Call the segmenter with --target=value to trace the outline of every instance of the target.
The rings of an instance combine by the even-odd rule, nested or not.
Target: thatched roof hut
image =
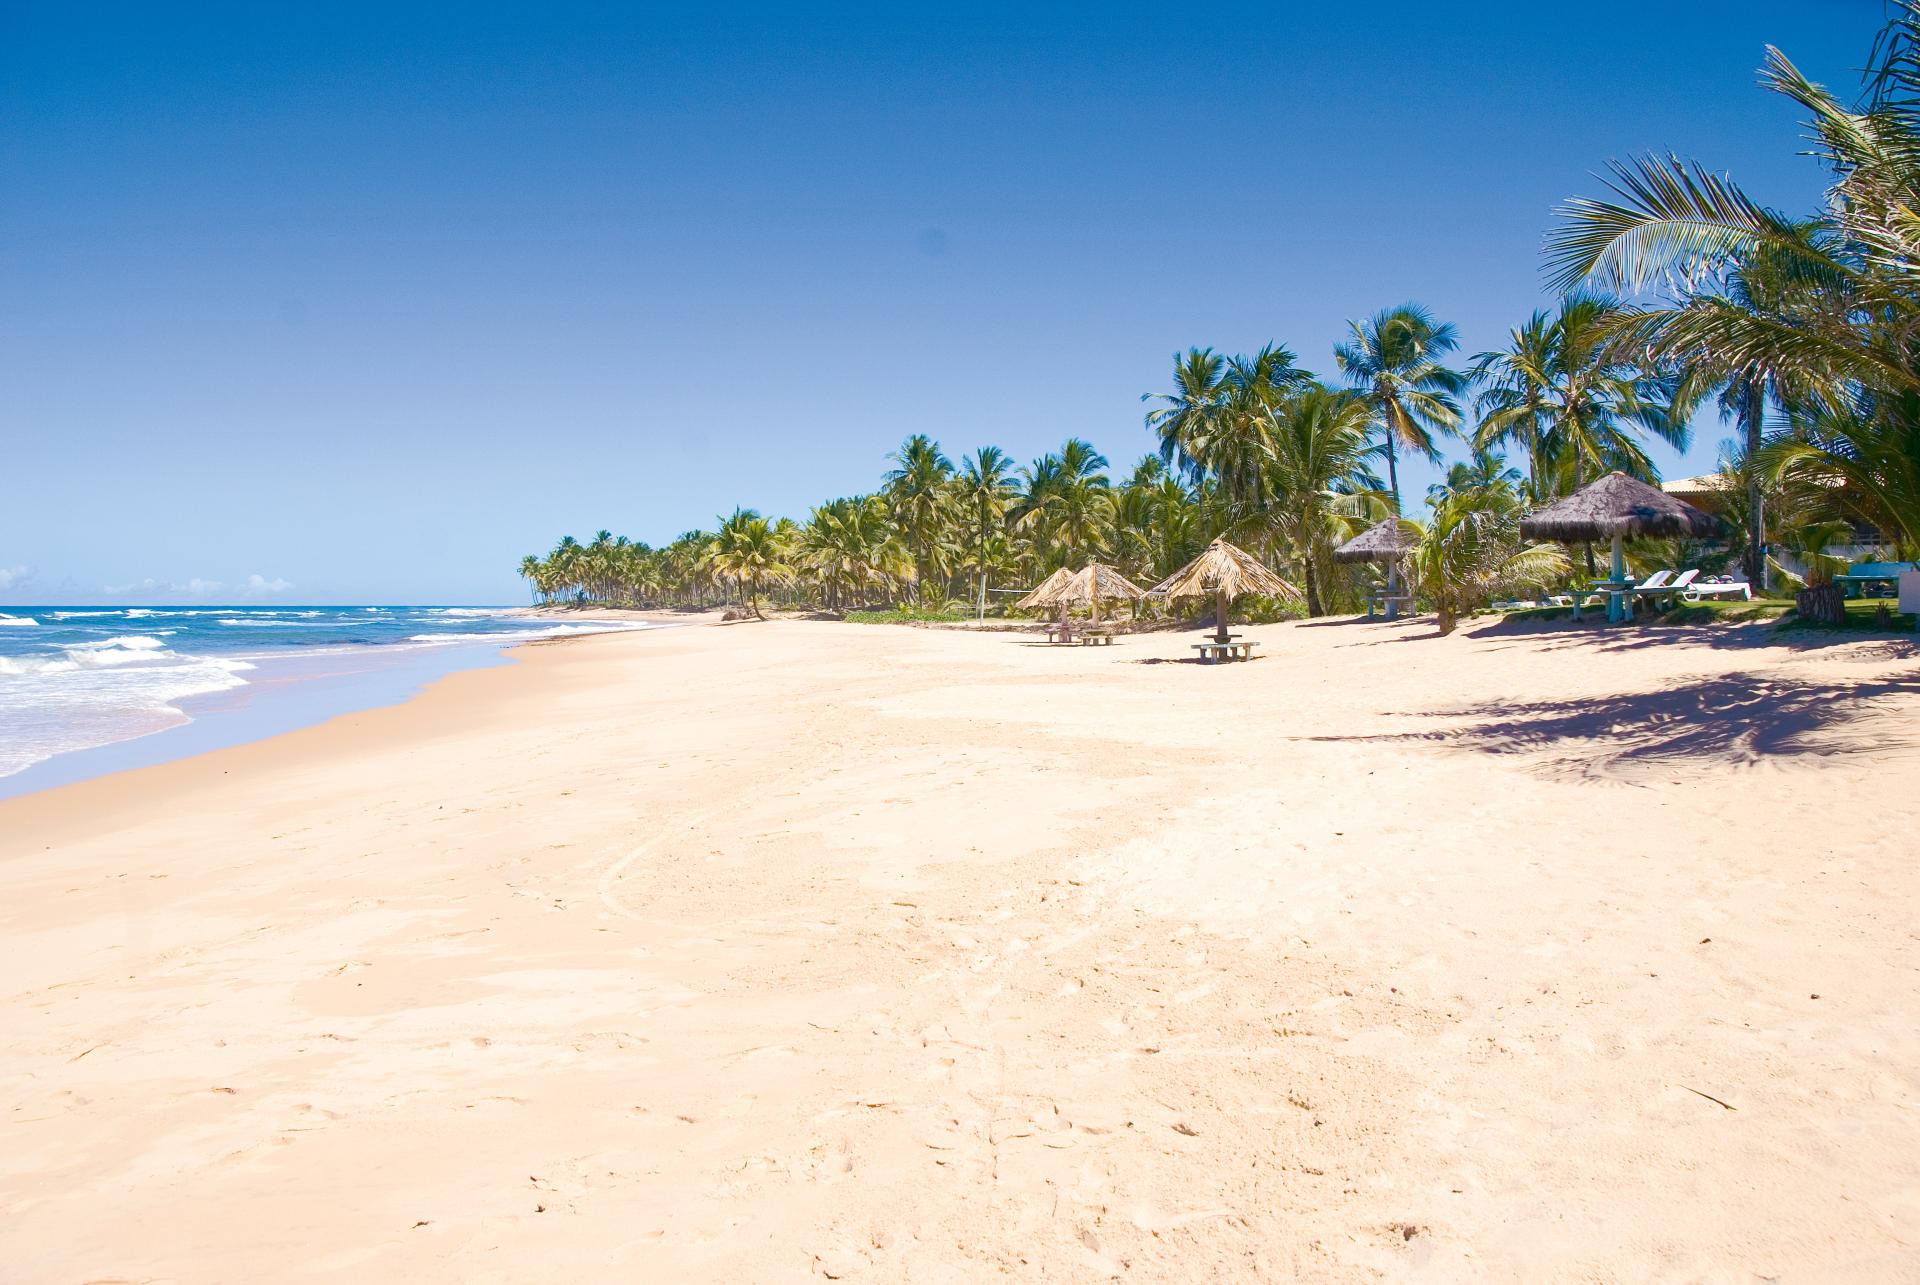
[[[1567,542],[1610,541],[1651,537],[1711,539],[1724,534],[1722,521],[1679,498],[1617,471],[1523,519],[1519,528],[1524,539]]]
[[[1080,571],[1069,573],[1063,568],[1019,601],[1018,606],[1024,608],[1059,606],[1064,621],[1068,606],[1086,606],[1097,619],[1101,602],[1119,600],[1138,601],[1147,595],[1114,568],[1097,562],[1091,562]]]
[[[1071,581],[1075,573],[1062,566],[1014,604],[1016,609],[1024,610],[1057,605],[1060,600],[1059,595],[1067,583]]]
[[[1296,599],[1301,596],[1297,589],[1246,552],[1217,537],[1200,556],[1149,591],[1152,595],[1173,598],[1215,595],[1217,634],[1221,641],[1226,641],[1228,603],[1233,598],[1248,594]]]
[[[1073,605],[1092,605],[1100,601],[1137,600],[1146,597],[1145,592],[1133,584],[1115,568],[1093,561],[1080,571],[1063,576],[1057,573],[1019,602],[1022,607],[1056,605],[1063,602]]]
[[[1336,561],[1351,563],[1379,562],[1392,563],[1404,558],[1418,544],[1418,538],[1398,516],[1392,516],[1380,522],[1334,549],[1333,554]]]

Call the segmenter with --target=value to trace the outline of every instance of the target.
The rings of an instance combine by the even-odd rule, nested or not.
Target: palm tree
[[[1058,567],[1083,556],[1098,554],[1110,546],[1116,509],[1109,480],[1104,471],[1109,461],[1083,439],[1069,438],[1058,455],[1047,455],[1021,471],[1026,489],[1016,508],[1015,525],[1032,538],[1043,561]]]
[[[1568,201],[1548,245],[1548,268],[1566,285],[1593,278],[1627,291],[1664,290],[1619,326],[1620,340],[1672,360],[1699,364],[1743,388],[1736,394],[1749,441],[1763,408],[1762,379],[1793,387],[1808,406],[1789,409],[1790,449],[1754,451],[1780,469],[1849,477],[1848,485],[1828,488],[1832,508],[1872,522],[1908,551],[1920,549],[1920,428],[1920,352],[1911,340],[1920,324],[1920,225],[1912,214],[1920,188],[1920,4],[1906,0],[1877,41],[1862,102],[1851,106],[1804,76],[1779,49],[1768,47],[1761,81],[1808,113],[1816,154],[1833,173],[1824,213],[1807,222],[1763,208],[1730,179],[1672,157],[1648,157],[1614,167],[1609,198]]]
[[[1143,394],[1141,399],[1166,403],[1146,414],[1146,425],[1159,439],[1161,460],[1195,478],[1205,469],[1202,461],[1223,414],[1230,389],[1227,380],[1227,361],[1209,349],[1191,348],[1184,357],[1174,355],[1174,392],[1167,394]]]
[[[987,551],[990,538],[1001,523],[1016,492],[1011,458],[998,447],[985,446],[964,459],[954,488],[961,506],[973,523],[973,544],[978,585],[978,613],[984,618],[987,593]]]
[[[885,475],[886,491],[895,516],[914,551],[916,581],[923,602],[941,529],[947,523],[950,497],[947,485],[954,471],[951,461],[942,453],[938,443],[922,433],[907,438],[899,449],[888,457],[896,466]]]
[[[1280,539],[1301,565],[1309,616],[1323,615],[1322,578],[1335,543],[1351,534],[1356,523],[1386,505],[1378,481],[1367,468],[1370,407],[1358,394],[1316,386],[1287,401],[1272,417],[1271,454],[1261,474],[1261,509],[1252,521]]]
[[[1519,536],[1520,499],[1504,480],[1490,487],[1447,491],[1435,502],[1410,559],[1418,589],[1434,604],[1440,634],[1452,633],[1460,617],[1499,595],[1525,585],[1544,585],[1565,574],[1569,566],[1563,549],[1553,544],[1526,545]]]
[[[1443,364],[1443,358],[1459,346],[1453,326],[1436,322],[1425,309],[1411,303],[1379,312],[1366,322],[1350,322],[1350,342],[1334,346],[1335,361],[1350,383],[1366,399],[1382,439],[1394,511],[1401,511],[1396,456],[1403,447],[1438,462],[1435,434],[1457,431],[1461,416],[1455,397],[1468,386],[1465,376]]]
[[[1551,314],[1537,309],[1524,324],[1510,331],[1507,349],[1476,354],[1468,378],[1482,387],[1475,404],[1481,418],[1473,443],[1476,450],[1491,450],[1511,441],[1523,448],[1528,460],[1528,499],[1536,504],[1544,501],[1543,442],[1550,420],[1549,393],[1556,354],[1556,328]]]
[[[784,581],[791,573],[791,567],[785,563],[780,540],[772,524],[753,510],[737,508],[731,516],[723,520],[706,556],[706,562],[714,575],[735,581],[743,604],[757,618],[763,618],[758,603],[758,592],[763,583]]]

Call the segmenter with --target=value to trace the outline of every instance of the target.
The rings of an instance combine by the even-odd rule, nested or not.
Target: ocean
[[[641,623],[516,616],[499,607],[389,606],[115,606],[0,607],[0,796],[256,738],[354,709],[398,700],[439,674],[498,662],[503,647],[540,638],[656,627]],[[217,724],[184,734],[197,722]]]

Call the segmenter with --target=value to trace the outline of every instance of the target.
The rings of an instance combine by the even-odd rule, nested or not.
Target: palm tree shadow
[[[1500,621],[1469,628],[1475,638],[1527,638],[1545,650],[1576,648],[1609,653],[1622,653],[1657,648],[1689,648],[1722,651],[1743,651],[1765,647],[1810,651],[1845,645],[1871,644],[1870,650],[1888,659],[1905,659],[1920,655],[1920,646],[1906,636],[1807,628],[1785,629],[1770,621],[1706,624],[1666,624],[1657,618],[1610,625],[1603,620],[1561,621]]]
[[[1884,753],[1920,744],[1914,730],[1920,707],[1920,675],[1845,682],[1823,682],[1738,675],[1703,679],[1660,690],[1617,696],[1517,703],[1489,701],[1463,707],[1425,711],[1412,717],[1446,721],[1449,726],[1404,733],[1354,737],[1324,736],[1308,740],[1413,744],[1528,758],[1542,775],[1630,781],[1667,780],[1695,772],[1803,759]],[[1890,717],[1889,705],[1907,704]]]

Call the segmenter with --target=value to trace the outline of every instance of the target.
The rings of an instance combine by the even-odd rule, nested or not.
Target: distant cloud
[[[223,582],[197,577],[183,583],[146,578],[140,581],[123,584],[103,586],[102,593],[112,596],[139,595],[184,595],[204,597],[217,593],[224,587]]]
[[[11,567],[0,567],[0,591],[16,588],[23,588],[33,581],[34,575],[31,568],[22,563]]]
[[[110,597],[132,597],[157,601],[164,598],[212,599],[230,590],[226,582],[202,577],[195,577],[183,582],[148,578],[137,581],[103,586],[101,593]],[[231,587],[231,592],[238,597],[253,597],[280,594],[294,588],[293,583],[281,577],[270,577],[255,573]],[[7,582],[0,578],[0,588],[4,588]]]

